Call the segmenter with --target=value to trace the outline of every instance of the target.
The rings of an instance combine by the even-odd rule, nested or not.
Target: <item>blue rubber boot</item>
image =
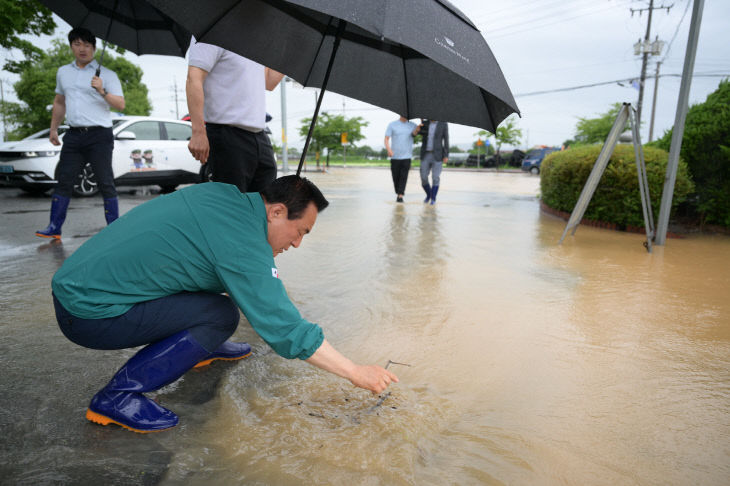
[[[435,185],[432,187],[430,200],[431,200],[430,204],[433,205],[435,204],[436,198],[437,192],[438,194],[439,186],[437,185]]]
[[[172,412],[146,397],[141,393],[155,390],[175,381],[202,359],[210,354],[186,330],[149,345],[138,352],[118,371],[107,385],[93,397],[86,413],[86,418],[91,421],[103,425],[114,423],[135,432],[144,433],[164,430],[176,426],[179,418]]]
[[[109,225],[119,217],[118,202],[118,197],[113,197],[115,198],[104,199],[104,207],[105,219]]]
[[[422,184],[422,186],[424,190],[426,193],[426,197],[423,202],[426,203],[428,203],[431,197],[431,188],[429,184],[427,182],[426,184]]]
[[[34,234],[39,237],[61,239],[61,228],[65,220],[68,207],[71,198],[54,194],[52,197],[52,201],[50,213],[50,224],[43,230],[39,230]]]
[[[226,341],[215,350],[211,353],[202,361],[201,361],[194,366],[196,368],[205,366],[216,360],[229,360],[229,361],[242,359],[251,355],[251,348],[249,344]]]

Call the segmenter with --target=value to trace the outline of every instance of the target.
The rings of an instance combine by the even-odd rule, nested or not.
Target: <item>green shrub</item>
[[[633,145],[617,145],[603,174],[584,216],[586,219],[616,223],[620,228],[628,225],[640,227],[644,224]],[[599,155],[602,145],[591,145],[555,152],[547,156],[541,166],[541,189],[543,202],[551,208],[571,213]],[[655,222],[658,216],[668,157],[668,152],[657,148],[645,147],[644,154],[650,195]],[[680,160],[674,192],[673,209],[693,190],[693,184],[689,176],[686,164]]]
[[[721,81],[718,89],[709,95],[705,102],[690,107],[686,119],[680,156],[687,162],[688,168],[696,187],[697,197],[696,208],[705,222],[719,224],[730,228],[730,81]],[[671,129],[653,144],[668,151],[671,143],[672,132]]]

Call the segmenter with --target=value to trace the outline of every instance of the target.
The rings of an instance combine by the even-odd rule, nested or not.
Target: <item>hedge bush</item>
[[[696,186],[697,198],[695,205],[704,222],[718,224],[730,228],[730,81],[721,81],[718,89],[709,95],[705,102],[690,107],[687,115],[680,156],[687,162],[689,171]],[[673,130],[668,130],[660,139],[652,144],[669,151]]]
[[[584,216],[585,219],[615,223],[621,228],[628,226],[643,227],[644,223],[635,162],[634,149],[632,145],[617,145],[603,174]],[[572,212],[602,148],[602,144],[580,147],[552,153],[542,162],[540,182],[543,202],[551,208],[568,212]],[[651,201],[655,221],[657,221],[668,157],[668,152],[658,148],[644,147],[644,154]],[[680,160],[675,187],[672,209],[676,208],[694,188],[685,163]]]

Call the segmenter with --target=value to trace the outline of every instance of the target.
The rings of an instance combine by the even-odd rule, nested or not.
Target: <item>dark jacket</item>
[[[428,142],[428,135],[429,123],[435,123],[437,124],[434,135],[433,152],[434,157],[437,161],[441,161],[449,156],[449,147],[448,124],[445,122],[435,121],[437,122],[428,122],[424,124],[421,133],[423,133],[422,138],[422,143],[420,155],[422,160],[424,159]]]

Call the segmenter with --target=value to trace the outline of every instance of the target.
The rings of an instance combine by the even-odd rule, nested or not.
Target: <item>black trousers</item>
[[[396,195],[402,195],[405,193],[405,189],[411,164],[411,159],[391,159],[391,171]]]
[[[206,130],[210,146],[209,162],[213,181],[236,185],[241,192],[259,192],[276,179],[277,168],[271,144],[265,132],[254,133],[233,126],[207,123]]]
[[[71,198],[73,189],[79,175],[86,164],[90,162],[100,191],[105,199],[117,197],[112,166],[112,156],[114,141],[112,129],[99,127],[86,130],[69,129],[64,136],[59,162],[56,168],[55,178],[58,182],[53,194]]]

